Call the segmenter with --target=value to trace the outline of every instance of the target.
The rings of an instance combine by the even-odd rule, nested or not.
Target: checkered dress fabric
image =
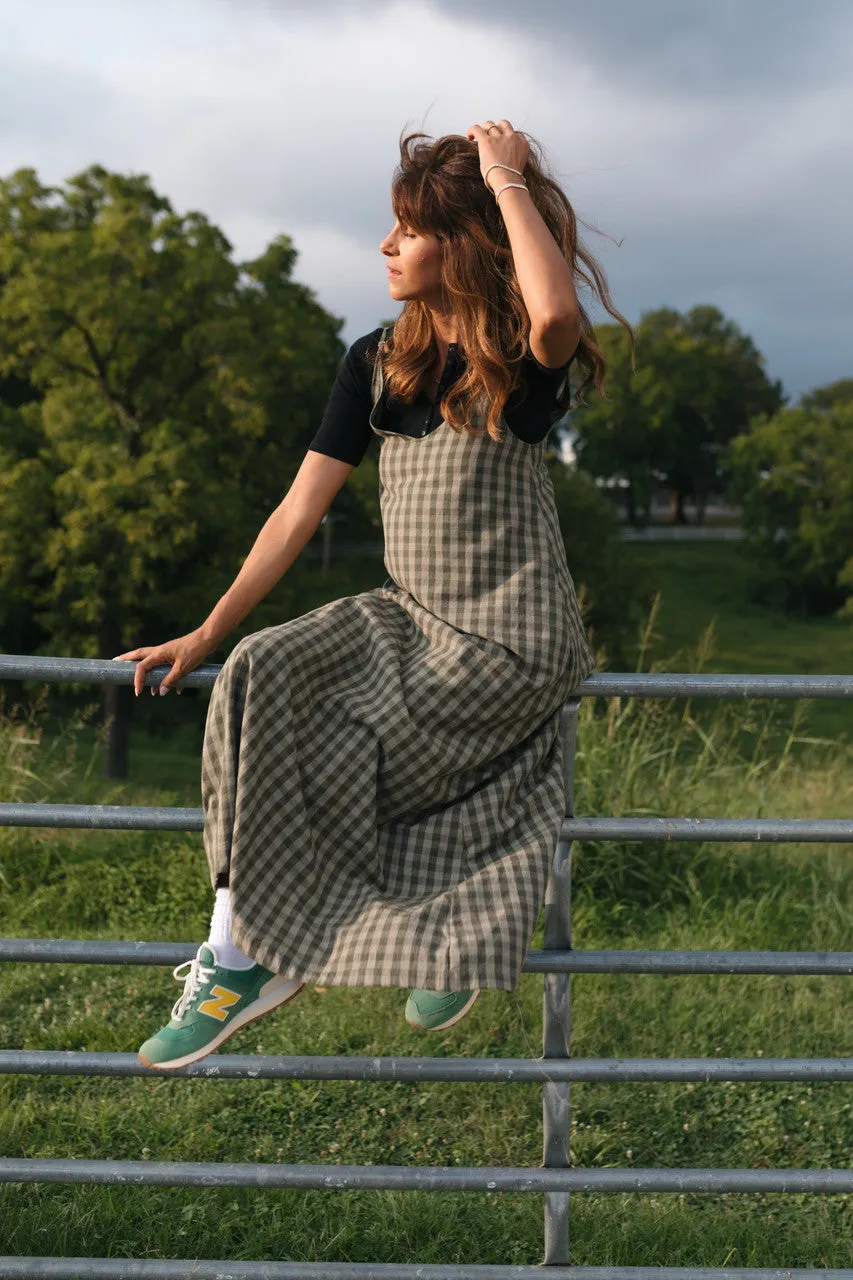
[[[370,426],[381,439],[378,475],[388,578],[383,586],[335,601],[241,639],[221,667],[209,703],[202,761],[204,840],[211,880],[230,871],[234,942],[259,963],[286,976],[326,985],[405,986],[429,989],[514,988],[537,921],[565,808],[559,711],[594,666],[566,559],[543,442],[528,445],[507,430],[504,441],[458,433],[445,422],[420,439],[382,430],[382,344],[374,372]]]

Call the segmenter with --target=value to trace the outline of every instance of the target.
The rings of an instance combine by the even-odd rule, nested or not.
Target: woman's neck
[[[458,341],[457,319],[453,312],[441,312],[430,309],[430,315],[434,336],[439,349],[445,358],[450,344]]]

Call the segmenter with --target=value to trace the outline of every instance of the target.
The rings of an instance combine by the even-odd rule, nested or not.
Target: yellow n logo
[[[217,985],[212,988],[211,996],[199,1005],[199,1011],[222,1021],[226,1019],[228,1009],[240,1000],[240,994]]]

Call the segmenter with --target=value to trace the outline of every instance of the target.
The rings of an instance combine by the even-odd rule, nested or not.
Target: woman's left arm
[[[581,321],[572,272],[559,246],[536,208],[528,190],[510,186],[497,200],[507,231],[519,285],[531,323],[529,338],[531,351],[539,362],[550,367],[559,367],[567,363],[575,353],[581,333]],[[484,126],[472,125],[466,136],[478,145],[481,174],[498,161],[523,172],[530,150],[526,138],[514,132],[507,119],[496,122],[487,119]],[[524,182],[505,168],[492,168],[485,180],[494,192],[508,182]]]

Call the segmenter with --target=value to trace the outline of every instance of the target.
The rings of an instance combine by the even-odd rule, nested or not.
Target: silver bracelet
[[[496,203],[499,196],[507,187],[511,187],[528,190],[528,187],[524,184],[507,183],[498,189],[495,195]]]
[[[483,179],[486,186],[491,190],[487,181],[487,176],[491,169],[495,167],[501,167],[520,176],[524,176],[522,172],[512,167],[498,162],[496,162],[488,166],[488,167],[483,175]]]

